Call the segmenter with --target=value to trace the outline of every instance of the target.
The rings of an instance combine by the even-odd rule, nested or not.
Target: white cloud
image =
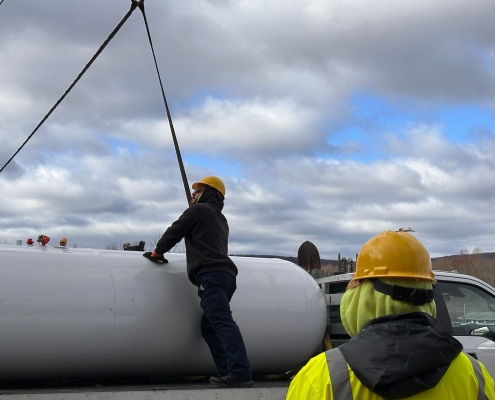
[[[231,225],[231,253],[295,255],[302,241],[313,240],[323,257],[354,256],[362,243],[380,230],[410,227],[420,232],[484,242],[479,246],[489,251],[495,249],[492,220],[494,152],[493,132],[481,124],[468,142],[453,141],[441,120],[405,120],[403,126],[371,138],[376,149],[355,137],[344,138],[342,146],[329,146],[326,138],[349,125],[365,126],[352,111],[349,98],[361,92],[427,110],[456,105],[493,108],[495,29],[492,19],[495,3],[459,1],[374,2],[372,7],[363,0],[329,2],[320,0],[260,1],[188,1],[147,2],[146,9],[169,106],[183,156],[190,181],[215,172],[228,184],[225,211]],[[110,242],[149,241],[162,231],[186,208],[185,196],[141,16],[136,11],[78,84],[0,177],[0,236],[12,241],[43,233],[53,237],[64,235],[81,246],[103,247]],[[120,0],[75,2],[18,0],[4,3],[0,9],[0,140],[0,164],[7,160],[53,105],[127,11],[130,3]],[[457,253],[463,242],[436,241],[425,239],[434,254]],[[370,115],[370,123],[389,116]]]
[[[315,129],[317,115],[314,111],[298,107],[294,102],[288,100],[274,101],[261,101],[257,99],[248,102],[216,100],[209,98],[200,110],[193,110],[189,117],[178,119],[176,126],[179,132],[187,132],[184,142],[189,149],[213,155],[221,150],[259,154],[264,152],[281,151],[287,151],[292,152],[313,145],[314,137],[318,134]]]

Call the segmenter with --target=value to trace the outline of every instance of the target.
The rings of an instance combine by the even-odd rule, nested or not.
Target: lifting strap
[[[150,33],[146,16],[144,6],[144,0],[141,0],[138,5],[142,13],[149,41],[160,86],[162,94],[164,104],[166,111],[171,132],[180,170],[188,204],[191,202],[191,195],[188,183],[186,174],[183,163],[178,143],[173,125],[171,116],[165,94],[159,70],[154,50]]]
[[[155,54],[144,8],[144,0],[131,0],[131,6],[128,12],[117,26],[111,33],[91,59],[86,65],[66,91],[49,111],[19,148],[3,166],[0,170],[0,174],[27,143],[64,99],[96,59],[110,41],[116,34],[127,20],[135,9],[139,7],[143,16],[150,45],[156,69],[164,103],[170,127],[181,174],[188,204],[191,202],[191,195],[178,143],[173,125],[171,116],[165,94]],[[5,0],[0,0],[0,5],[3,1]]]
[[[37,131],[53,112],[64,99],[89,68],[96,59],[104,49],[110,41],[116,34],[127,20],[135,9],[142,4],[145,0],[131,0],[131,5],[130,9],[117,26],[111,33],[91,59],[86,65],[66,91],[49,111],[24,142],[8,161],[6,162],[0,170],[0,174],[5,168],[14,158],[27,143]]]

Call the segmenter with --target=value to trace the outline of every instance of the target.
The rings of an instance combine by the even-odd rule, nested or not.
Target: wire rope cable
[[[12,156],[3,166],[0,170],[0,174],[6,167],[15,157],[28,142],[32,137],[49,117],[77,83],[108,44],[120,29],[130,16],[134,10],[144,2],[144,0],[131,0],[131,6],[128,12],[117,26],[103,43],[98,50],[72,83],[69,87],[50,110],[18,149]]]
[[[171,115],[166,98],[165,93],[162,82],[155,53],[145,12],[144,5],[144,0],[140,2],[139,7],[142,13],[149,41],[160,86],[170,128],[177,157],[188,204],[191,202],[191,195],[180,151],[172,120]]]

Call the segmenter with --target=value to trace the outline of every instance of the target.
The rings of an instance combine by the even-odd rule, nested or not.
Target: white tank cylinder
[[[112,377],[213,375],[218,373],[200,331],[201,310],[196,287],[187,279],[185,254],[165,254],[170,263],[157,265],[144,258],[140,252],[58,248],[38,246],[0,246],[0,380]],[[304,364],[313,354],[323,337],[326,324],[326,309],[324,297],[314,279],[298,265],[278,259],[231,257],[239,269],[237,288],[231,302],[233,317],[241,329],[253,374],[282,373]]]

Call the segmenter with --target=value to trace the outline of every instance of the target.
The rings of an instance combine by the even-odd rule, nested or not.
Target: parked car
[[[437,319],[442,329],[446,330],[462,343],[465,352],[482,362],[495,378],[495,288],[475,277],[454,272],[434,271],[437,282],[435,286],[435,300],[437,311]],[[342,324],[340,316],[340,301],[345,291],[347,284],[352,278],[353,273],[344,273],[316,279],[325,296],[327,304],[327,333],[332,347],[336,347],[350,339]]]

